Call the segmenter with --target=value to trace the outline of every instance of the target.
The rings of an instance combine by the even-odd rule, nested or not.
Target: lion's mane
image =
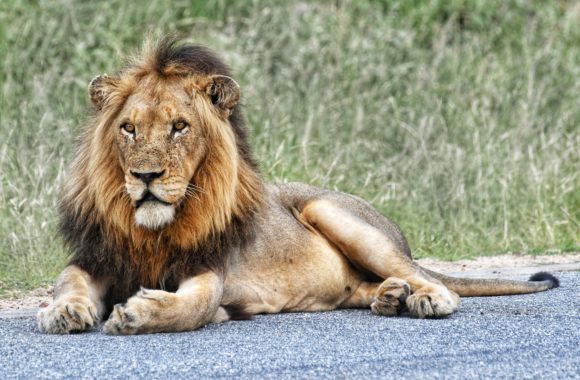
[[[123,302],[141,286],[174,291],[183,279],[204,268],[223,272],[228,253],[252,235],[254,216],[263,203],[263,187],[255,161],[251,157],[241,105],[236,106],[226,122],[203,108],[211,106],[208,102],[193,102],[191,106],[198,107],[211,149],[191,181],[204,189],[193,197],[188,197],[182,205],[175,221],[160,231],[152,231],[136,226],[134,222],[134,210],[124,190],[124,177],[112,131],[112,122],[141,79],[154,77],[161,81],[192,76],[231,75],[226,65],[207,49],[194,45],[179,45],[172,39],[165,39],[156,44],[148,44],[140,55],[133,59],[119,75],[114,85],[114,90],[102,109],[98,110],[83,127],[79,145],[60,203],[60,232],[72,252],[71,264],[77,265],[97,279],[109,281],[112,285],[105,299],[109,310],[115,303]]]

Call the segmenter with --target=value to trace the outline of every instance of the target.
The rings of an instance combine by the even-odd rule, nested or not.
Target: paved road
[[[144,336],[118,337],[105,336],[98,331],[68,336],[54,336],[39,334],[32,318],[0,319],[0,379],[67,378],[203,378],[211,377],[254,378],[379,378],[446,379],[489,378],[580,379],[580,272],[558,273],[563,287],[551,291],[532,295],[490,298],[463,299],[459,312],[446,320],[418,320],[405,317],[391,318],[372,316],[368,310],[346,310],[326,313],[292,314],[258,316],[252,321],[237,321],[219,325],[211,325],[195,332]]]

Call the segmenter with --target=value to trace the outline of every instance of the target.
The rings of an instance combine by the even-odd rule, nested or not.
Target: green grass
[[[74,138],[87,112],[86,84],[96,73],[114,73],[122,64],[122,56],[137,49],[147,34],[176,33],[217,50],[230,63],[242,88],[255,151],[267,181],[301,181],[361,195],[402,226],[416,256],[452,259],[512,251],[533,253],[580,250],[580,5],[572,1],[322,1],[318,2],[254,1],[226,2],[179,1],[105,2],[5,0],[0,4],[0,289],[27,288],[53,281],[67,259],[56,233],[56,201],[71,157]]]

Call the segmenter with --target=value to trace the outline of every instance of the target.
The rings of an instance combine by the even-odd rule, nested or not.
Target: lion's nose
[[[157,178],[161,177],[165,172],[165,170],[161,170],[163,171],[153,172],[142,172],[130,171],[133,176],[143,181],[147,185],[152,181]]]

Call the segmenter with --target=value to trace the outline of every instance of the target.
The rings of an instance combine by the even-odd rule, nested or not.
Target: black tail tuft
[[[230,320],[251,320],[252,318],[252,314],[248,313],[243,305],[235,303],[236,304],[225,305],[223,306],[230,318]]]
[[[560,282],[559,281],[556,277],[551,274],[547,272],[539,272],[529,277],[529,281],[539,282],[543,281],[547,281],[550,282],[550,288],[556,288],[560,286]]]

